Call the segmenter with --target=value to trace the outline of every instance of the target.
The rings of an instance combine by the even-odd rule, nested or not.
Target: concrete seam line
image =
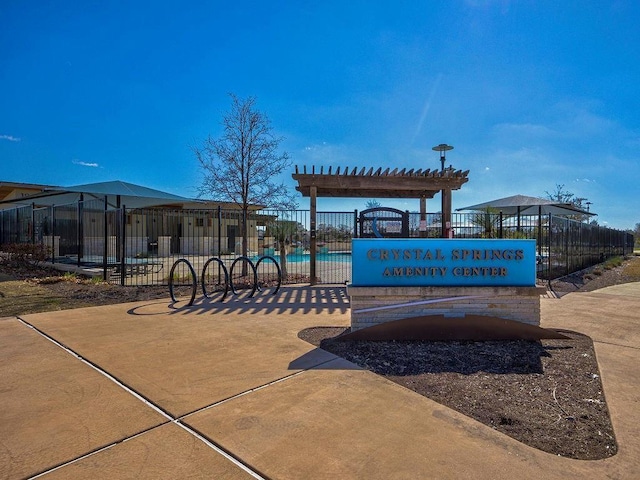
[[[632,346],[628,345],[624,345],[616,343],[605,341],[600,340],[596,340],[590,337],[592,341],[594,344],[598,343],[600,344],[613,346],[635,350],[640,350],[640,347]]]
[[[352,310],[353,313],[364,313],[397,308],[420,305],[437,303],[461,300],[483,298],[485,298],[481,296],[455,296],[457,297],[440,298],[436,299],[411,302],[399,304],[388,305],[376,307],[364,308],[365,309]]]
[[[35,331],[54,344],[79,360],[83,363],[92,368],[113,382],[138,399],[163,416],[169,421],[174,420],[174,417],[146,398],[100,367],[96,364],[86,359],[71,349],[40,330],[23,319],[18,317],[19,321]]]
[[[188,426],[181,423],[179,419],[175,418],[158,406],[97,365],[81,356],[70,348],[66,346],[20,317],[15,317],[25,326],[32,329],[41,336],[54,344],[83,363],[101,374],[121,388],[166,418],[168,421],[155,426],[143,432],[139,432],[124,439],[103,447],[101,447],[97,450],[71,460],[46,471],[38,473],[38,477],[51,471],[76,462],[82,459],[136,437],[142,434],[169,423],[174,423],[181,427],[193,436],[254,478],[264,480],[264,478],[241,461],[192,429]]]
[[[259,480],[267,480],[267,477],[263,476],[248,466],[241,462],[234,456],[226,451],[198,432],[188,425],[184,424],[180,420],[176,420],[174,423],[188,432],[206,445],[253,477]]]
[[[176,419],[180,421],[188,417],[215,407],[249,394],[290,379],[326,364],[327,363],[334,361],[340,357],[336,357],[322,362],[318,364],[286,376],[280,378],[276,380],[245,391],[224,399],[185,414]]]
[[[29,477],[28,476],[29,480],[39,478],[50,473],[89,457],[101,452],[109,449],[123,441],[118,441],[99,448],[86,454],[80,456],[51,468]]]

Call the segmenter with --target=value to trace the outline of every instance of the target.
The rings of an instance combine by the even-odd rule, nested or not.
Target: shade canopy
[[[526,215],[549,214],[562,216],[577,215],[585,215],[592,216],[596,214],[581,209],[569,203],[563,203],[552,200],[521,195],[516,195],[474,205],[456,209],[456,211],[471,210],[483,210],[490,209],[502,212],[507,215]]]
[[[198,202],[195,200],[142,186],[120,181],[112,181],[66,187],[50,187],[39,193],[7,201],[13,204],[33,204],[40,206],[61,205],[74,203],[80,200],[81,194],[84,201],[97,200],[104,201],[106,196],[109,208],[116,208],[123,205],[129,208],[142,208],[158,206],[181,206],[186,203]]]

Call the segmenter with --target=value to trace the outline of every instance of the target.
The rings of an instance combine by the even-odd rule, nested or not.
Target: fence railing
[[[171,267],[178,258],[186,258],[199,273],[211,257],[217,257],[228,270],[240,256],[255,262],[264,255],[274,258],[281,267],[284,281],[290,283],[308,283],[310,279],[310,213],[306,210],[262,210],[249,212],[245,218],[240,210],[210,209],[202,210],[109,208],[104,202],[94,200],[43,208],[29,206],[0,211],[0,244],[23,243],[40,243],[50,248],[52,262],[81,266],[89,273],[100,275],[107,281],[124,285],[167,285]],[[629,233],[549,215],[509,216],[483,213],[453,213],[451,223],[452,235],[459,238],[528,238],[537,240],[538,278],[552,279],[587,267],[614,255],[624,255],[633,251],[634,237]],[[440,238],[443,232],[440,214],[426,214],[422,219],[419,213],[408,212],[396,217],[381,218],[377,224],[372,222],[370,212],[364,218],[353,212],[316,212],[316,276],[320,283],[345,283],[351,280],[351,239],[358,236],[395,235],[401,231],[410,238]],[[260,263],[258,275],[267,282],[276,275],[274,261]],[[246,266],[238,265],[233,272],[235,284],[240,284],[247,273]],[[207,276],[214,276],[221,272],[212,272],[217,263],[207,268]]]

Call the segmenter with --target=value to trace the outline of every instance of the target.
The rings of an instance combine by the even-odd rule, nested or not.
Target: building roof
[[[0,200],[6,199],[9,195],[18,190],[24,190],[36,192],[45,190],[54,187],[46,185],[35,184],[27,183],[14,182],[0,181]]]

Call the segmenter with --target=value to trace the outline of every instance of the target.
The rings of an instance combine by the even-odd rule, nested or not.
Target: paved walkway
[[[41,478],[127,478],[420,479],[632,479],[640,477],[640,283],[542,300],[542,325],[584,332],[593,338],[620,452],[608,460],[580,461],[561,458],[533,449],[456,412],[299,340],[296,334],[305,327],[349,324],[348,300],[342,287],[286,288],[280,294],[252,301],[172,307],[165,301],[99,307],[0,319],[0,478],[25,478],[42,474]]]

